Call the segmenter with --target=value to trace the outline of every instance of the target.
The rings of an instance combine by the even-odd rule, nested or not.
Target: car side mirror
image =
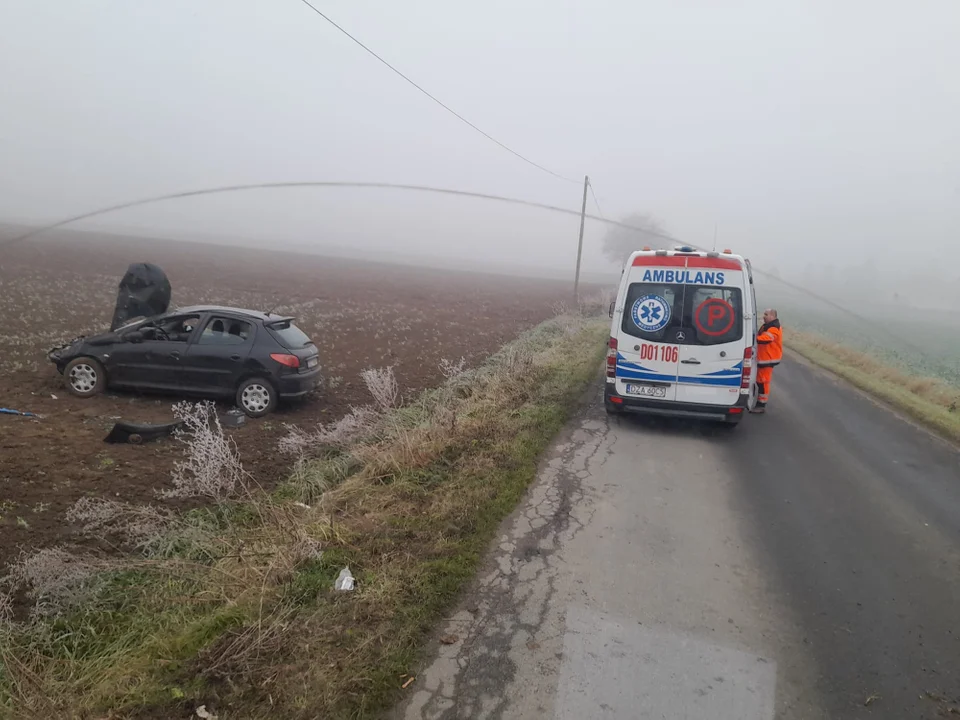
[[[608,316],[611,318],[613,317],[615,308],[615,301],[610,303],[608,312]]]
[[[134,330],[123,335],[125,341],[133,343],[137,343],[142,342],[145,338],[145,332],[138,330]]]

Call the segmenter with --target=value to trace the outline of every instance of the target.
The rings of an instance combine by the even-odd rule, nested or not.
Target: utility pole
[[[579,288],[581,264],[585,218],[585,211],[587,200],[587,195],[589,183],[589,177],[585,175],[584,183],[580,225],[575,279],[574,292],[574,300],[579,306]]]

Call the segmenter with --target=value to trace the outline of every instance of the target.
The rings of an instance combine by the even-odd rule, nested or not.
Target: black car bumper
[[[47,354],[48,360],[55,365],[59,373],[63,374],[66,364],[72,359],[77,356],[78,340],[71,343],[51,349]]]
[[[738,422],[747,411],[748,396],[742,394],[733,406],[722,406],[706,404],[678,402],[619,395],[612,383],[605,384],[604,399],[607,409],[613,412],[622,412],[730,422]]]
[[[277,383],[279,396],[285,398],[295,398],[304,396],[314,390],[319,386],[321,378],[320,367],[305,372],[293,374],[287,374],[279,376]]]

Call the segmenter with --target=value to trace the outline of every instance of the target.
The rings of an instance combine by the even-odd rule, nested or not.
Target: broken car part
[[[126,422],[122,421],[115,424],[104,441],[110,443],[122,443],[139,444],[170,435],[184,423],[177,421],[159,424],[147,424]]]

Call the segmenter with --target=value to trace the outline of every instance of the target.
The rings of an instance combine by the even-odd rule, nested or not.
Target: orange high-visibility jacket
[[[771,322],[763,325],[760,329],[757,336],[758,350],[758,367],[773,367],[779,364],[782,358],[782,331],[779,319],[775,319]]]

